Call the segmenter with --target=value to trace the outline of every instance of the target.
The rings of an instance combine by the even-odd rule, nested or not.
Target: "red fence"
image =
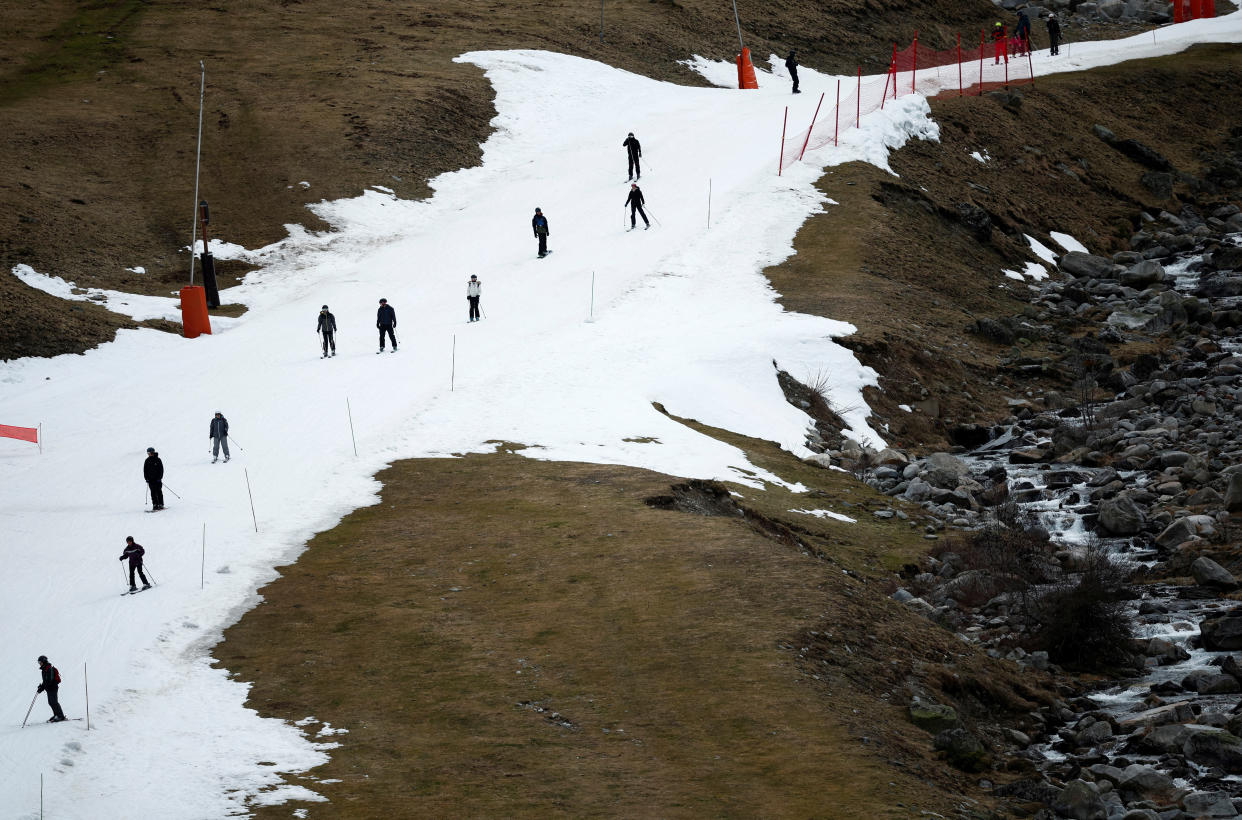
[[[1174,23],[1179,23],[1195,19],[1215,17],[1215,0],[1172,0]]]
[[[956,89],[958,94],[981,94],[985,91],[1034,81],[1032,62],[1027,45],[1007,36],[993,43],[982,30],[978,46],[960,41],[952,48],[942,51],[920,48],[917,36],[909,47],[900,51],[894,46],[887,74],[863,77],[860,68],[857,77],[838,81],[835,88],[821,94],[809,127],[790,136],[783,133],[779,170],[799,159],[807,151],[838,143],[847,130],[860,126],[861,116],[883,108],[888,101],[914,92],[931,96]],[[1211,0],[1193,0],[1206,3]]]

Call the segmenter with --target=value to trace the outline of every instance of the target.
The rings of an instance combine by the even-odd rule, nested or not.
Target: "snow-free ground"
[[[283,773],[310,771],[329,752],[332,732],[260,718],[242,706],[247,689],[210,665],[209,650],[225,626],[258,601],[255,591],[315,533],[378,497],[374,473],[395,459],[491,450],[497,440],[522,443],[530,457],[634,465],[677,475],[754,482],[773,479],[736,449],[669,420],[651,406],[783,445],[799,455],[808,418],[783,400],[772,361],[799,378],[831,373],[831,395],[860,440],[880,443],[865,422],[860,390],[876,378],[832,339],[852,331],[841,322],[783,311],[759,271],[789,256],[797,227],[826,204],[812,184],[826,165],[861,159],[883,165],[888,151],[912,137],[935,138],[925,98],[911,95],[865,118],[862,127],[776,176],[781,113],[808,123],[816,94],[791,99],[782,81],[761,73],[759,92],[678,87],[581,59],[542,52],[485,52],[461,57],[484,68],[496,89],[498,115],[480,167],[437,177],[428,202],[404,202],[379,189],[316,209],[339,230],[317,236],[292,227],[289,240],[246,254],[264,267],[228,295],[250,308],[242,318],[217,324],[218,334],[190,341],[152,330],[122,331],[116,341],[81,356],[20,360],[0,365],[0,423],[44,427],[45,449],[0,438],[1,514],[8,570],[0,609],[7,637],[0,647],[0,815],[37,818],[42,773],[44,812],[54,818],[211,818],[243,814],[247,804],[307,797],[314,775],[273,792]],[[656,221],[650,231],[624,232],[620,207],[627,193],[621,139],[632,129],[644,144],[644,190]],[[40,697],[28,728],[18,729],[37,682],[36,656],[47,653],[64,675],[60,699],[70,717],[85,715],[84,671],[89,672],[91,721],[45,726],[48,710]],[[128,534],[146,546],[156,589],[124,599],[119,555]],[[166,466],[168,511],[144,516],[141,466],[146,446],[158,448]],[[231,464],[210,464],[206,427],[216,409],[227,415],[237,437]],[[397,310],[401,351],[375,355],[374,309],[383,295]],[[1075,46],[1073,59],[1096,65],[1149,54],[1126,41]],[[1186,39],[1242,40],[1242,14],[1185,25]],[[337,358],[320,360],[314,318],[326,302],[340,323]],[[528,221],[536,205],[550,218],[552,257],[537,259]],[[465,280],[474,272],[483,282],[484,322],[466,324]],[[23,280],[73,299],[69,283],[21,270]],[[163,315],[167,303],[129,300],[134,315]],[[802,85],[809,93],[837,79],[806,71]],[[1169,54],[1189,44],[1170,34],[1154,46]],[[125,294],[91,294],[121,308]],[[542,96],[548,77],[555,77],[556,95]],[[727,79],[731,66],[703,66]]]

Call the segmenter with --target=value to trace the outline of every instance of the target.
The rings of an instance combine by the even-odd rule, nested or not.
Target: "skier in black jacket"
[[[1046,23],[1050,41],[1050,55],[1059,55],[1059,45],[1061,38],[1061,29],[1059,21],[1055,14],[1050,14]]]
[[[144,477],[150,488],[153,507],[153,511],[164,510],[164,500],[162,490],[162,480],[164,472],[162,461],[153,447],[148,447],[146,451],[148,455],[143,466]]]
[[[632,183],[630,192],[625,203],[630,209],[631,225],[631,229],[636,228],[636,213],[642,216],[645,224],[645,229],[649,229],[650,223],[644,211],[643,206],[645,201],[641,190],[636,183]]]
[[[547,238],[550,234],[549,225],[546,218],[542,213],[541,209],[537,207],[531,223],[534,234],[538,241],[538,254],[539,258],[545,257],[549,252],[547,248]]]
[[[37,694],[46,692],[49,705],[53,711],[53,715],[48,722],[58,722],[66,720],[58,700],[58,688],[60,684],[60,678],[58,670],[50,664],[46,656],[41,655],[38,659],[42,682],[37,688]]]
[[[641,145],[631,131],[623,142],[623,147],[627,148],[628,166],[628,174],[627,181],[641,178],[640,157],[641,159]]]
[[[329,357],[329,348],[331,348],[331,355],[334,357],[336,352],[335,347],[334,334],[337,328],[335,319],[333,314],[329,312],[328,306],[324,304],[318,317],[317,332],[322,334],[323,354],[323,358]]]
[[[129,570],[130,592],[138,591],[134,580],[136,572],[143,582],[143,590],[147,589],[151,586],[143,570],[143,556],[146,550],[134,541],[133,536],[127,536],[126,541],[126,547],[118,560],[129,560]]]
[[[212,452],[213,456],[212,463],[216,463],[221,447],[224,451],[224,460],[227,464],[230,459],[228,444],[228,421],[218,410],[209,424],[209,437],[213,443]]]
[[[380,306],[377,312],[377,327],[379,331],[379,349],[376,353],[383,353],[385,345],[385,333],[391,341],[393,353],[397,352],[397,343],[394,330],[397,323],[394,309],[388,305],[386,298],[381,298],[379,302]]]
[[[1031,33],[1030,20],[1025,11],[1018,12],[1018,19],[1015,34],[1019,42],[1019,48],[1021,49],[1018,53],[1022,55],[1028,54],[1030,50],[1030,37]]]
[[[790,74],[792,81],[792,93],[796,94],[800,93],[799,86],[799,79],[797,70],[799,64],[796,58],[796,50],[791,49],[789,54],[785,61],[785,65]]]

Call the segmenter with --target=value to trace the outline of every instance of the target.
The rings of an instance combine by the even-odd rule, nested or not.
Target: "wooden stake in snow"
[[[451,375],[450,386],[451,392],[455,390],[455,347],[456,337],[454,333],[452,337],[451,360]]]
[[[41,421],[38,426],[38,433],[37,437],[40,455],[43,453],[43,424]]]
[[[252,516],[256,533],[258,532],[257,519],[255,512],[251,487],[248,476],[248,468],[245,468],[245,475],[247,486],[248,494],[252,511]]]
[[[200,569],[200,589],[205,589],[205,544],[206,524],[204,521],[202,531],[202,545]]]
[[[91,728],[89,705],[89,685],[87,675],[87,664],[84,662],[83,672],[85,693],[86,715],[86,721],[88,732]]]
[[[589,310],[589,315],[586,322],[590,323],[594,323],[593,312],[595,272],[593,270],[591,280]]]
[[[711,221],[710,223],[711,209],[712,181],[709,177],[709,193],[708,197],[707,218],[707,226],[710,230]]]

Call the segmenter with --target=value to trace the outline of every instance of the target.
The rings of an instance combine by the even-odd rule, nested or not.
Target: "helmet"
[[[323,305],[321,309],[322,310],[327,310],[329,309],[328,305]]]
[[[44,655],[40,655],[38,658],[38,662],[41,664],[44,664],[48,662],[48,658]]]
[[[156,452],[154,448],[149,446],[146,450],[147,454],[148,453],[154,454]]]
[[[379,301],[380,304],[386,304],[387,302],[386,298],[381,298]]]

